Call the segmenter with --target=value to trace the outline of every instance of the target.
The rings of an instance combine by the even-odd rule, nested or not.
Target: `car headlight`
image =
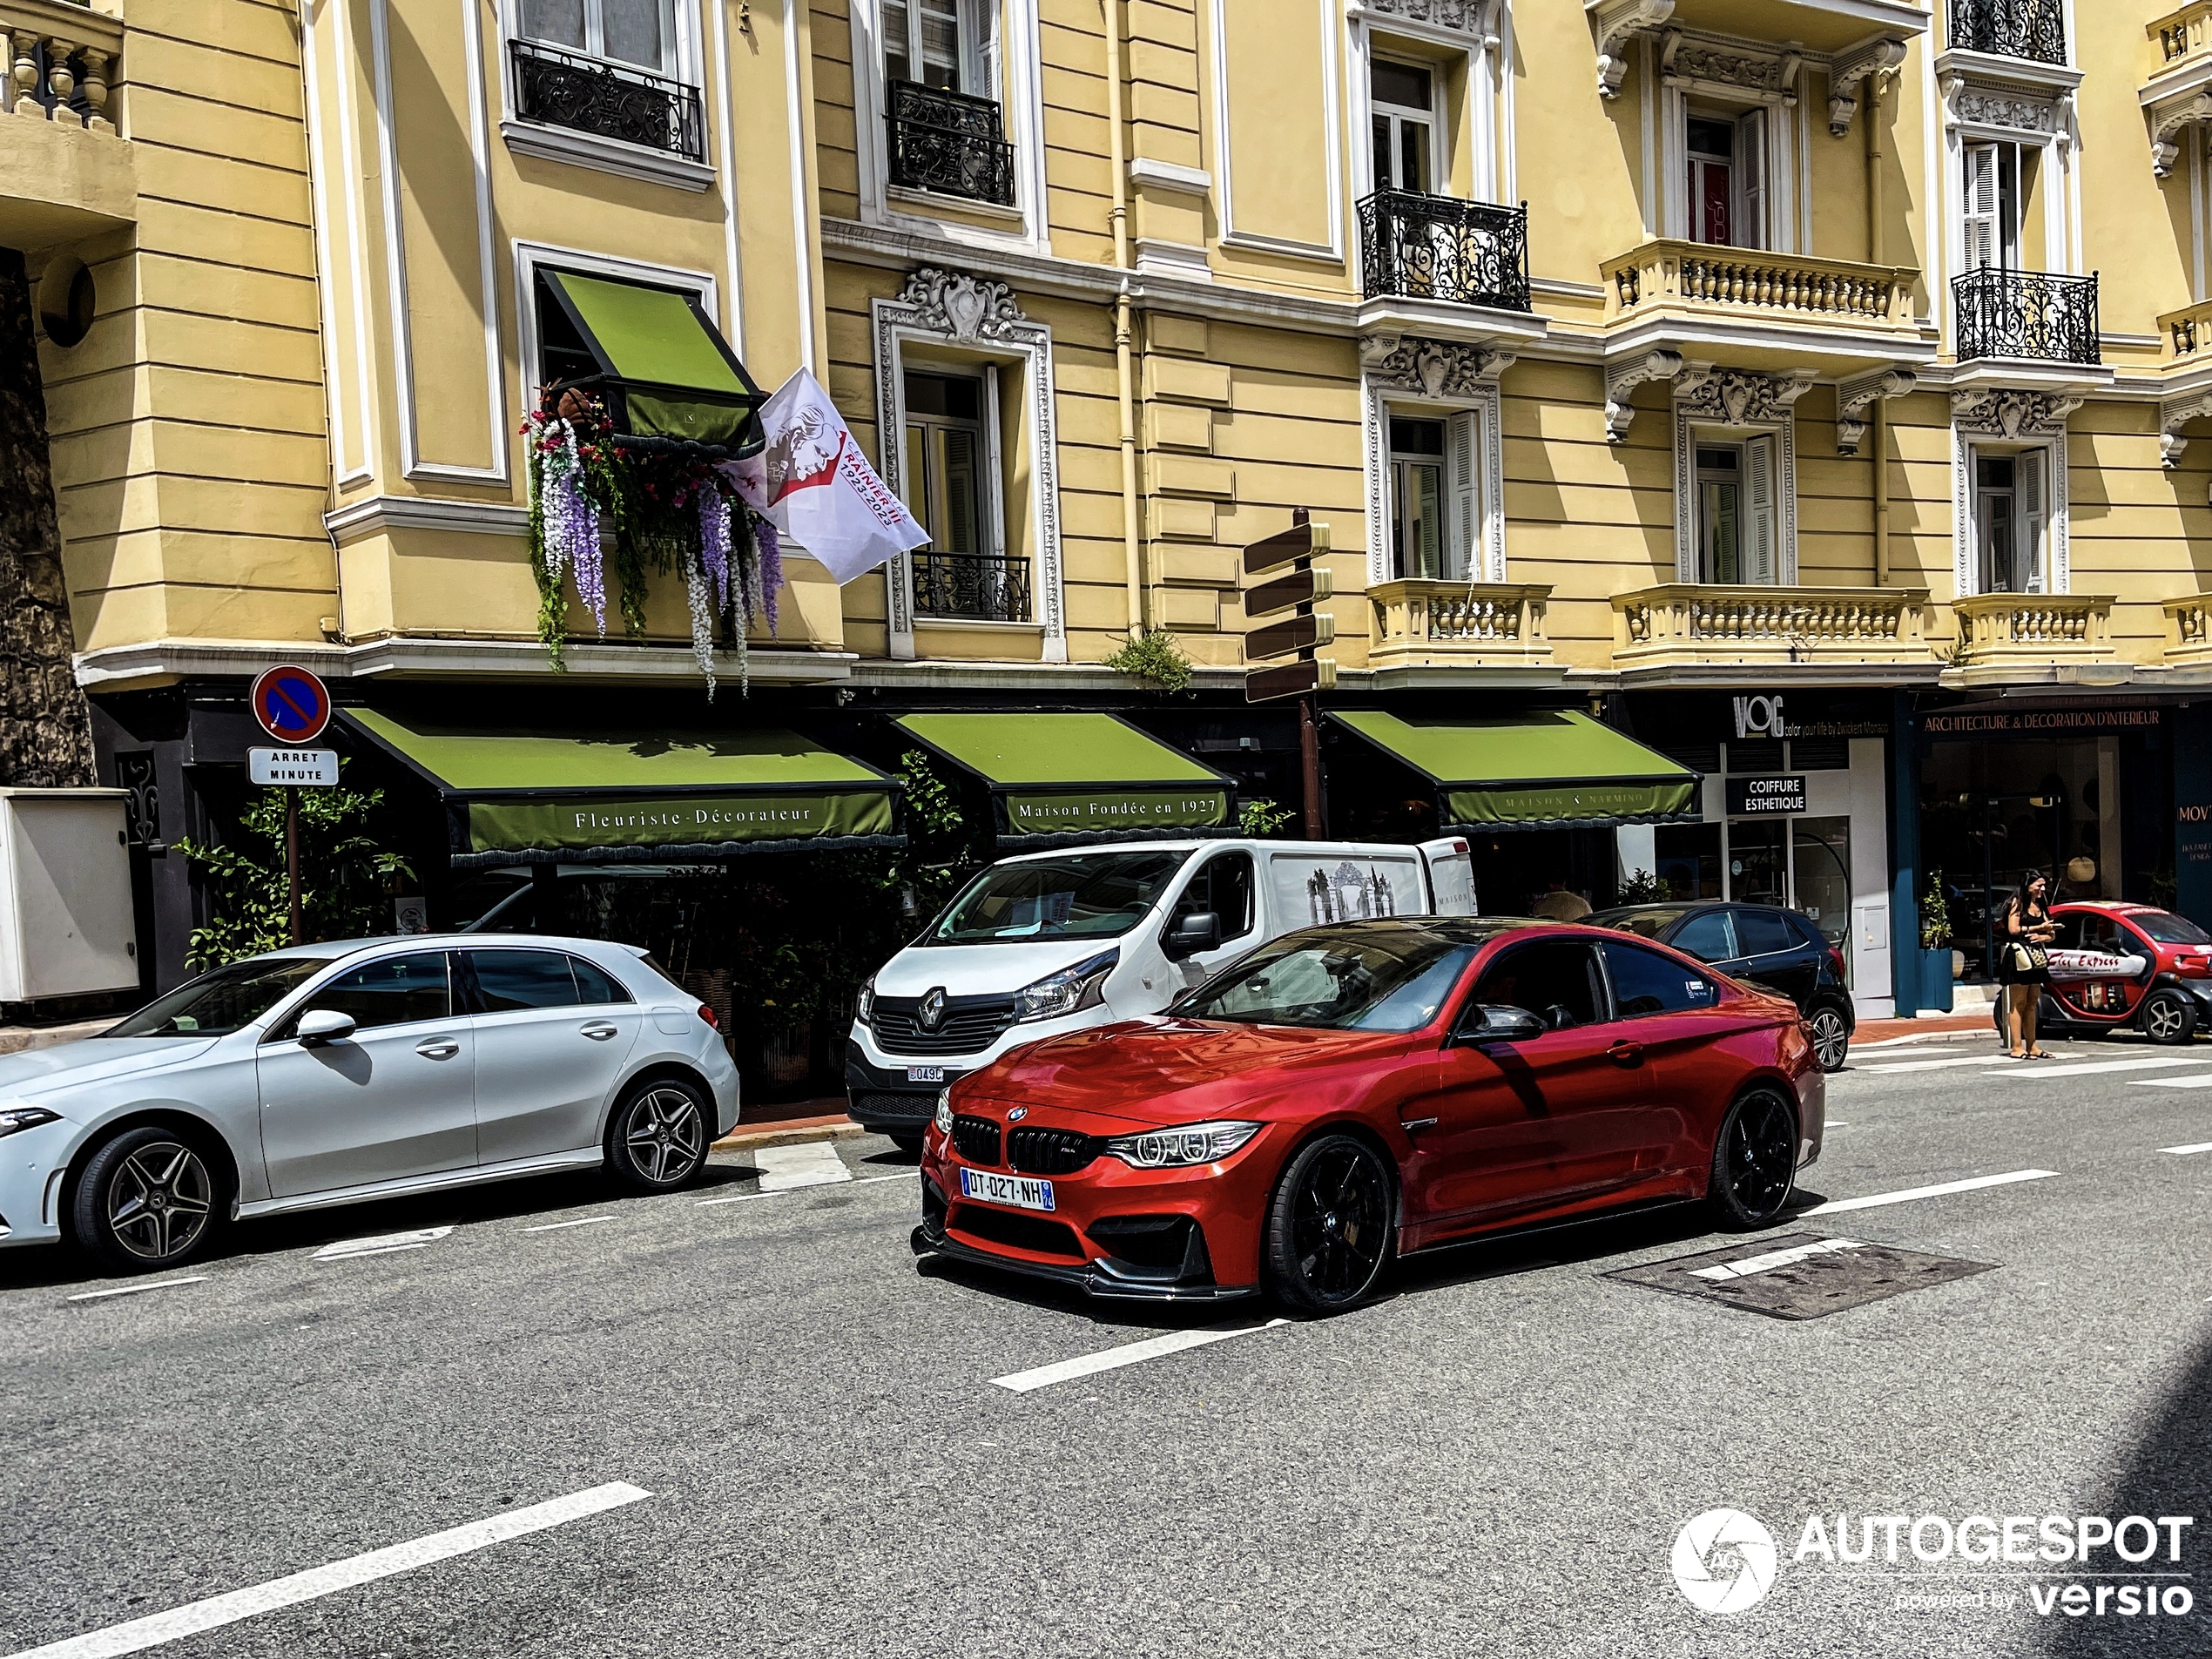
[[[936,1103],[934,1121],[934,1126],[941,1136],[949,1136],[954,1126],[954,1115],[949,1088],[941,1091]]]
[[[0,1109],[0,1137],[59,1120],[59,1114],[47,1109],[24,1107]]]
[[[1223,1159],[1244,1146],[1264,1125],[1248,1122],[1212,1122],[1113,1137],[1106,1142],[1106,1152],[1135,1168],[1153,1169],[1203,1165]]]
[[[1099,1005],[1103,1000],[1103,981],[1119,960],[1116,948],[1038,981],[1015,993],[1015,1019],[1018,1022],[1060,1017]]]
[[[855,1023],[864,1026],[872,1026],[872,1017],[875,995],[873,981],[872,978],[861,987],[857,995],[854,1018]]]

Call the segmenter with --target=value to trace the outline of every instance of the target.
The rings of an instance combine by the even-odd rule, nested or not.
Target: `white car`
[[[343,941],[298,947],[226,965],[173,990],[98,1037],[0,1058],[0,1247],[70,1238],[121,1271],[172,1267],[205,1249],[226,1222],[604,1163],[634,1188],[669,1191],[698,1177],[711,1143],[737,1123],[738,1073],[708,1011],[630,948],[591,940],[455,935]]]

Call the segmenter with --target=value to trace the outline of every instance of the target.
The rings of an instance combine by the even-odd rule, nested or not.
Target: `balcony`
[[[1403,298],[1493,309],[1527,312],[1532,309],[1527,253],[1526,205],[1514,207],[1410,192],[1381,189],[1358,203],[1361,227],[1364,295],[1368,299]]]
[[[2116,661],[2110,631],[2110,611],[2115,599],[2109,596],[1992,593],[1960,598],[1952,604],[1960,635],[1950,664],[1967,678],[2000,678],[2024,667]],[[1975,670],[1993,671],[1977,676]]]
[[[1949,0],[1948,49],[2058,66],[2068,64],[2063,0]]]
[[[923,551],[913,555],[913,582],[915,610],[920,618],[1025,624],[1031,619],[1030,566],[1027,558]]]
[[[2076,277],[1985,266],[1959,275],[1953,281],[1957,360],[1963,365],[1978,361],[2061,366],[2071,371],[2098,371],[2101,363],[2097,276]],[[2110,378],[2106,371],[2087,375],[2093,380]]]
[[[2173,361],[2194,365],[2212,361],[2212,301],[2200,301],[2186,308],[2162,314],[2157,319],[2158,330],[2163,337]]]
[[[1001,207],[1012,208],[1015,202],[1012,145],[1004,138],[1001,106],[995,102],[908,81],[893,80],[887,88],[888,180],[894,187],[930,192]]]
[[[1376,622],[1368,664],[1374,670],[1413,668],[1550,668],[1554,659],[1543,624],[1551,587],[1406,578],[1372,584],[1368,590]]]
[[[1891,668],[1932,664],[1925,637],[1928,590],[1900,588],[1786,588],[1676,583],[1614,596],[1616,665],[1623,669],[1794,664],[1831,667],[1871,665]]]
[[[0,27],[10,45],[11,73],[0,74],[0,111],[14,118],[0,122],[0,246],[34,249],[66,244],[131,221],[138,210],[131,146],[121,138],[108,112],[109,90],[123,44],[121,17],[56,0],[0,0]]]
[[[2212,594],[2201,593],[2166,601],[2163,605],[2168,633],[2163,657],[2165,664],[2175,667],[2212,667]]]
[[[510,42],[515,91],[514,115],[520,120],[638,146],[694,163],[705,161],[704,132],[698,89],[642,71],[613,65],[535,41],[518,39]]]
[[[1804,364],[1832,373],[1930,358],[1913,315],[1917,270],[1661,238],[1609,260],[1601,267],[1610,330],[1625,338],[1608,341],[1608,354],[1659,347],[1689,348],[1749,368]]]

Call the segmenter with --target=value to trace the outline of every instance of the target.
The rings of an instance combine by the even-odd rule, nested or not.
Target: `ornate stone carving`
[[[1501,0],[1362,0],[1364,10],[1433,25],[1472,36],[1487,42],[1494,35],[1496,10]]]
[[[1961,431],[2012,440],[2065,435],[2067,417],[2086,400],[2080,395],[2001,388],[1981,388],[1952,393],[1953,422]]]
[[[1795,105],[1802,55],[1792,51],[1764,52],[1736,43],[1687,34],[1678,30],[1668,30],[1662,39],[1661,70],[1669,80],[1740,89],[1775,97],[1786,105]]]
[[[1899,397],[1913,390],[1918,378],[1911,370],[1881,368],[1841,382],[1838,388],[1838,450],[1840,455],[1857,455],[1875,403],[1881,400]]]
[[[1480,347],[1394,335],[1368,335],[1360,340],[1361,362],[1369,380],[1380,388],[1406,389],[1426,396],[1467,398],[1480,395],[1484,383],[1494,380],[1515,361],[1513,354]]]
[[[2167,401],[2161,402],[2161,465],[2168,470],[2175,469],[2188,446],[2188,439],[2182,435],[2181,428],[2191,420],[2212,417],[2212,391]]]
[[[1775,374],[1731,368],[1717,368],[1709,364],[1695,364],[1674,383],[1679,408],[1692,417],[1736,425],[1784,422],[1790,419],[1796,401],[1816,382],[1817,375],[1809,369]]]
[[[2154,108],[2151,113],[2151,152],[2155,175],[2161,180],[2168,176],[2180,154],[2179,136],[2191,125],[2212,121],[2212,93],[2201,92],[2177,104]]]
[[[1608,368],[1606,374],[1606,419],[1608,442],[1617,443],[1625,442],[1636,414],[1630,398],[1636,387],[1650,381],[1672,381],[1684,371],[1684,361],[1679,353],[1662,349],[1649,352],[1642,357]]]
[[[922,267],[909,277],[898,303],[915,308],[914,324],[946,334],[957,341],[1003,340],[1027,320],[1008,283],[932,267]]]
[[[1606,0],[1595,13],[1600,95],[1608,100],[1617,98],[1629,67],[1628,46],[1635,37],[1664,23],[1673,15],[1676,0]]]
[[[1860,85],[1871,81],[1873,96],[1878,102],[1907,57],[1908,49],[1903,40],[1878,36],[1835,58],[1830,68],[1829,125],[1831,136],[1840,138],[1846,134],[1858,106]]]
[[[1955,73],[1946,78],[1943,86],[1946,114],[1950,124],[1993,128],[2039,138],[2058,134],[2067,127],[2057,99],[2025,88],[1974,81]]]

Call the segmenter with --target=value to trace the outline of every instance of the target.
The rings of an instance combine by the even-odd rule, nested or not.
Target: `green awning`
[[[600,374],[575,382],[606,393],[619,432],[736,448],[765,397],[693,294],[570,273],[548,271],[543,278],[598,365]]]
[[[578,863],[713,859],[765,850],[823,850],[899,844],[894,780],[787,731],[634,732],[608,735],[485,731],[349,709],[341,717],[370,742],[427,780],[448,804],[454,863],[462,866],[543,862]]]
[[[1232,781],[1109,714],[1085,712],[914,714],[894,723],[923,746],[981,779],[993,792],[997,829],[1001,840],[1047,837],[1057,841],[1114,839],[1217,830],[1230,824]]]
[[[1557,711],[1527,713],[1497,721],[1406,720],[1393,714],[1370,711],[1332,712],[1330,718],[1427,778],[1439,791],[1441,822],[1456,830],[1490,830],[1608,826],[1621,824],[1696,820],[1701,776],[1581,712]]]

